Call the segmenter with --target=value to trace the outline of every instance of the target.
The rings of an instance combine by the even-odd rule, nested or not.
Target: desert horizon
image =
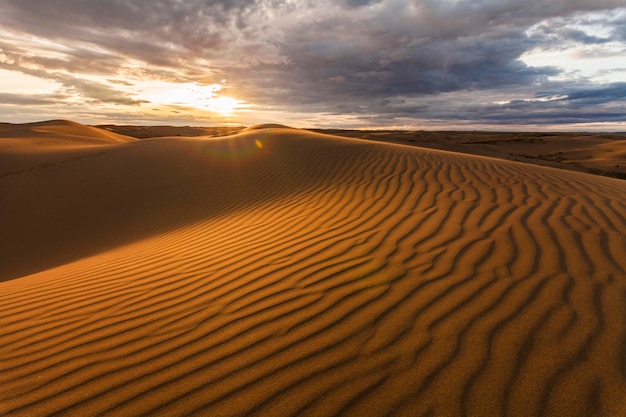
[[[30,124],[0,124],[0,306],[0,414],[9,416],[98,415],[422,416],[621,416],[626,407],[626,181],[579,171],[626,164],[622,135],[455,132],[407,132],[311,131],[270,124],[239,128],[88,126],[62,119]],[[561,169],[540,164],[577,165]]]

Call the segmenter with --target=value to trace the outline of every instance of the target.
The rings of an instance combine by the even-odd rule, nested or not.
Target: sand
[[[384,130],[369,131],[359,130],[315,130],[324,133],[394,143],[486,156],[535,164],[619,178],[626,179],[626,133],[576,132],[498,132],[476,131],[406,131]]]
[[[333,136],[286,128],[256,128],[229,137],[170,137],[140,140],[117,136],[105,140],[95,129],[68,123],[81,144],[42,142],[14,125],[0,125],[0,257],[0,416],[126,416],[137,415],[180,416],[619,416],[626,415],[626,181],[492,158]],[[96,135],[93,144],[83,139],[88,131]],[[54,122],[62,142],[63,122]]]
[[[141,139],[157,137],[179,136],[188,137],[204,136],[217,137],[231,135],[238,133],[245,128],[242,126],[227,126],[205,127],[177,126],[145,126],[123,125],[96,125],[94,127],[115,133]]]

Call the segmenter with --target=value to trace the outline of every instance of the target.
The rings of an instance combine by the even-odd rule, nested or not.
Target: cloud
[[[480,102],[467,93],[459,97],[463,100],[452,103],[449,96],[443,99],[433,100],[426,105],[420,107],[410,102],[387,104],[391,107],[387,113],[379,110],[378,114],[392,117],[414,117],[419,114],[422,118],[445,120],[456,122],[469,121],[481,124],[503,125],[518,124],[561,124],[579,123],[591,120],[598,122],[626,122],[626,105],[623,101],[626,91],[626,83],[614,83],[601,87],[591,85],[569,88],[557,88],[558,84],[554,84],[552,89],[542,91],[524,99],[515,99],[507,102],[495,103],[497,102],[485,103]]]
[[[77,95],[93,102],[136,106],[149,101],[134,99],[132,95],[124,91],[118,90],[106,84],[77,77],[67,73],[51,71],[44,69],[28,67],[20,65],[20,58],[12,58],[6,62],[0,62],[0,68],[3,69],[20,72],[24,74],[59,83],[64,91],[62,97],[67,98],[72,95]]]
[[[522,120],[533,119],[520,112],[536,112],[538,121],[562,113],[568,121],[574,112],[601,120],[613,117],[607,103],[614,107],[621,86],[600,84],[557,66],[530,66],[521,59],[528,51],[565,48],[607,46],[603,51],[617,55],[626,48],[626,11],[621,0],[534,0],[528,3],[511,0],[344,0],[340,1],[236,0],[47,0],[3,0],[0,4],[0,66],[61,83],[64,93],[76,95],[97,103],[140,106],[144,101],[129,87],[144,80],[207,84],[224,82],[230,86],[229,93],[256,105],[259,110],[330,115],[348,115],[392,123],[395,118],[431,118],[497,121],[507,115]],[[538,101],[547,90],[567,91],[568,100]],[[509,97],[508,105],[494,105],[494,96]]]
[[[50,79],[60,82],[68,92],[77,94],[85,98],[101,103],[107,103],[119,105],[124,105],[137,106],[150,101],[133,99],[128,93],[115,89],[104,84],[67,75],[49,75]]]
[[[54,105],[68,98],[68,96],[61,94],[30,94],[32,95],[9,93],[0,93],[0,105],[14,105],[31,106]]]
[[[626,108],[624,101],[626,95],[626,82],[620,82],[602,86],[593,86],[585,89],[577,88],[569,91],[565,90],[566,97],[563,100],[571,101],[580,105],[594,105],[610,103],[622,103],[622,108]],[[626,113],[624,113],[624,119],[626,119]]]
[[[372,6],[370,5],[381,3],[382,0],[344,0],[340,2],[344,7],[349,8],[354,8],[366,6]]]
[[[231,44],[240,38],[250,38],[251,22],[258,22],[257,18],[262,17],[267,6],[278,7],[283,2],[273,1],[256,2],[231,0],[221,1],[189,0],[183,1],[122,0],[112,1],[77,0],[49,0],[45,2],[34,0],[5,0],[0,7],[0,24],[27,33],[53,40],[99,45],[107,49],[157,65],[178,66],[177,58],[192,53],[211,54],[229,49]]]
[[[469,25],[460,18],[457,26],[453,17],[445,27],[427,22],[437,10],[419,8],[391,2],[388,6],[374,15],[368,17],[367,13],[349,20],[336,16],[310,20],[290,29],[278,45],[281,56],[286,57],[286,63],[256,65],[253,72],[246,68],[231,68],[226,71],[235,77],[233,84],[244,85],[252,101],[263,99],[277,105],[325,103],[330,106],[383,99],[401,94],[428,96],[454,91],[489,89],[535,84],[558,73],[555,68],[530,68],[519,59],[524,52],[536,45],[536,41],[527,37],[524,32],[526,28],[510,28],[500,25],[487,32],[476,31],[474,27],[479,21]]]

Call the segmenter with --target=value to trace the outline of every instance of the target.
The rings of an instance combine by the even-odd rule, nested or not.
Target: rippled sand
[[[13,142],[0,138],[0,253],[0,414],[4,416],[89,415],[438,416],[626,416],[626,181],[491,158],[353,139],[277,127],[249,129],[236,135],[218,138],[167,138],[136,140],[118,135],[107,138],[74,124],[60,125],[77,136],[42,144],[35,134],[15,130]]]

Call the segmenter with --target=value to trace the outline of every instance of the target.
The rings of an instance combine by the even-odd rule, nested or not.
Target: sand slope
[[[96,127],[107,131],[129,136],[141,139],[158,137],[181,136],[187,137],[206,136],[215,137],[232,135],[238,133],[245,128],[242,126],[227,126],[205,127],[175,126],[146,126],[124,125],[97,125]]]
[[[109,149],[114,145],[121,145],[137,141],[137,139],[101,129],[84,125],[66,120],[51,120],[42,122],[20,124],[0,123],[0,177],[10,175],[34,168],[39,165],[46,166],[62,161],[85,157],[85,155],[94,155],[101,151],[105,151],[103,147]],[[86,153],[87,147],[91,150]]]
[[[40,147],[46,145],[58,147],[84,145],[95,145],[130,142],[136,139],[94,127],[87,126],[74,122],[66,120],[51,120],[49,121],[19,124],[0,123],[0,146],[5,146],[9,143],[17,145],[31,145],[35,144]]]
[[[234,137],[210,139],[155,139],[110,146],[107,152],[76,158],[0,177],[2,244],[0,304],[0,415],[21,416],[66,415],[175,415],[500,416],[621,416],[626,408],[626,181],[500,160],[274,128],[250,129]]]
[[[607,176],[626,179],[626,135],[617,133],[549,132],[504,132],[472,131],[392,131],[379,130],[375,131],[353,130],[320,130],[321,132],[343,136],[410,145],[499,158]]]

